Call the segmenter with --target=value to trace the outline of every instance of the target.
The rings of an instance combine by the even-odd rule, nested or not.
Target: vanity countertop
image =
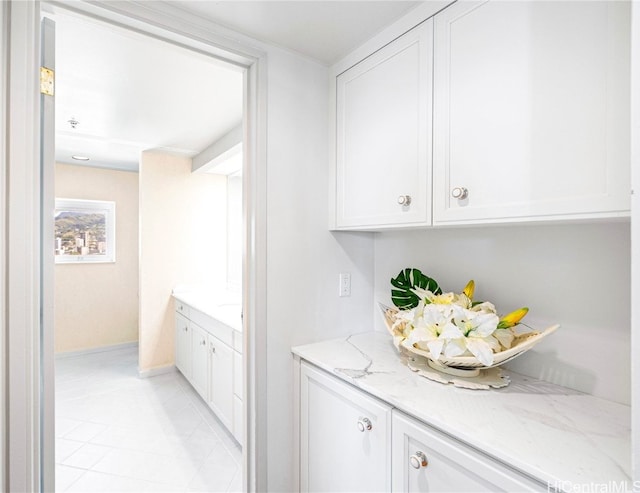
[[[217,320],[239,332],[242,332],[242,306],[241,295],[222,290],[216,290],[196,288],[180,287],[176,287],[172,294],[174,298],[191,307]]]
[[[294,354],[375,396],[404,412],[539,480],[552,489],[571,491],[591,485],[625,485],[623,491],[631,488],[630,407],[505,370],[512,382],[503,389],[469,390],[434,382],[416,374],[408,368],[386,333],[369,332],[343,338],[292,348]]]

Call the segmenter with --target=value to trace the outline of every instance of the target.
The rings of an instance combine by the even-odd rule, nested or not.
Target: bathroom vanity
[[[173,295],[175,302],[175,363],[177,368],[197,391],[238,442],[242,443],[243,404],[242,397],[242,329],[241,300],[240,296],[224,292],[216,292],[197,290],[175,289]]]

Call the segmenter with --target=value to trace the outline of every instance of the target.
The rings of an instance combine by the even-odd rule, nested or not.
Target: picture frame
[[[76,199],[56,198],[55,204],[54,227],[54,238],[55,260],[56,264],[78,263],[112,263],[116,261],[115,247],[116,243],[115,232],[115,201],[105,201]]]

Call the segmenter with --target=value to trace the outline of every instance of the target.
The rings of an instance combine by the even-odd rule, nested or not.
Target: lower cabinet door
[[[175,317],[175,365],[187,379],[191,379],[191,365],[192,361],[191,356],[191,332],[189,320],[181,314],[176,312]]]
[[[391,407],[348,384],[303,362],[301,366],[300,425],[300,446],[300,482],[302,492],[373,492],[390,491]]]
[[[392,465],[392,492],[433,492],[442,493],[457,492],[461,493],[474,492],[521,492],[548,491],[545,487],[514,470],[429,427],[405,415],[401,411],[393,410]]]
[[[192,332],[191,344],[192,368],[191,383],[201,396],[206,400],[208,399],[208,380],[209,370],[208,335],[206,331],[192,322],[191,324]]]
[[[210,364],[210,384],[209,405],[228,430],[233,430],[233,349],[215,337],[210,335],[209,338]]]
[[[243,405],[242,401],[238,396],[234,395],[233,398],[233,428],[232,433],[235,439],[242,445],[243,439]]]

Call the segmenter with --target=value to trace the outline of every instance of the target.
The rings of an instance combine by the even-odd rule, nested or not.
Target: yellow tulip
[[[472,301],[474,292],[475,286],[474,280],[470,280],[465,287],[462,292],[466,295],[468,299]]]
[[[503,329],[512,327],[518,324],[523,317],[528,313],[528,307],[523,307],[508,314],[503,316],[500,320],[497,327],[499,329]]]

